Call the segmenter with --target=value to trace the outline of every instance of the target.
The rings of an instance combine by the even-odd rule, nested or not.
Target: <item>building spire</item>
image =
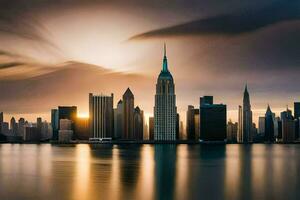
[[[163,66],[162,71],[164,72],[168,72],[168,66],[166,52],[166,45],[164,42],[164,53],[163,62]]]

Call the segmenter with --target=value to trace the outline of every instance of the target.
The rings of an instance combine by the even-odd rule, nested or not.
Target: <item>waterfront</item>
[[[47,144],[0,144],[0,199],[300,199],[300,145],[294,144],[264,144],[242,145],[233,144],[207,145],[168,144],[160,145],[141,144],[115,145],[93,145],[83,144],[59,146]]]

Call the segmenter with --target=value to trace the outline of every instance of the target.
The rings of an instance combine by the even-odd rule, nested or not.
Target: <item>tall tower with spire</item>
[[[171,74],[168,69],[168,65],[166,53],[166,46],[164,43],[164,55],[163,60],[162,69],[158,77],[156,87],[155,101],[154,114],[154,139],[162,141],[163,140],[176,140],[176,119],[177,111],[176,102],[175,87],[173,78]]]
[[[250,98],[248,90],[247,84],[246,84],[244,92],[243,102],[243,106],[242,111],[243,109],[242,124],[242,142],[245,143],[252,142],[252,113],[250,101]]]

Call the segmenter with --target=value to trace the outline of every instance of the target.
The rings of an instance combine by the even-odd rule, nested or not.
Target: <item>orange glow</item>
[[[89,113],[83,112],[79,113],[77,113],[77,117],[80,118],[89,118]]]

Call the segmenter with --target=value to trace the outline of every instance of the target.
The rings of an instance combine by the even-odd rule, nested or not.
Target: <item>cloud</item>
[[[197,20],[177,25],[159,29],[154,30],[133,36],[128,40],[133,40],[153,38],[160,37],[177,36],[188,35],[218,35],[233,36],[245,33],[253,32],[258,30],[281,22],[295,20],[300,20],[300,2],[296,0],[291,0],[289,1],[279,1],[272,4],[262,9],[254,10],[244,10],[243,12],[239,12],[228,14],[218,15]]]

